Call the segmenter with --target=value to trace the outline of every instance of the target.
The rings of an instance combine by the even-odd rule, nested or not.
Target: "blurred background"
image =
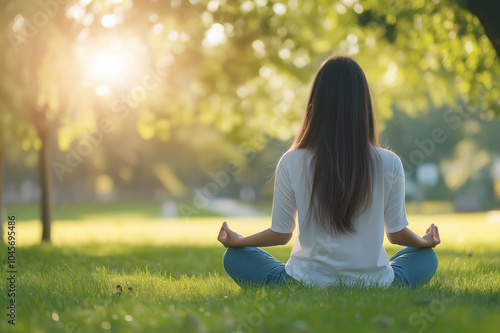
[[[485,1],[370,1],[170,0],[40,0],[5,0],[0,3],[0,149],[1,221],[13,214],[20,220],[40,220],[43,224],[43,240],[50,240],[50,222],[55,219],[76,219],[96,213],[117,212],[128,214],[139,212],[151,217],[264,216],[271,213],[274,168],[300,126],[313,75],[323,60],[333,53],[352,56],[364,69],[372,91],[382,145],[398,153],[405,167],[407,205],[409,213],[434,213],[488,211],[500,208],[500,29],[496,18],[500,5]]]

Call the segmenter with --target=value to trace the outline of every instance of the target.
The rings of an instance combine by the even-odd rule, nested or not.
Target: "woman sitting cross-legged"
[[[336,56],[328,59],[322,64],[315,77],[302,126],[289,151],[283,155],[277,167],[275,178],[272,219],[270,228],[248,237],[243,237],[229,228],[225,221],[217,238],[227,249],[223,259],[224,270],[240,285],[270,284],[297,280],[304,283],[317,285],[356,284],[387,286],[415,286],[428,283],[436,272],[438,264],[437,256],[432,248],[440,243],[438,229],[433,223],[422,238],[408,229],[405,208],[403,167],[397,155],[379,147],[370,93],[364,73],[358,64],[350,58]],[[258,247],[285,245],[291,240],[298,216],[298,226],[290,258],[285,265]],[[406,246],[389,259],[383,246],[384,232],[391,243]]]

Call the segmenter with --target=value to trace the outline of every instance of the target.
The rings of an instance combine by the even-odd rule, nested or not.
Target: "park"
[[[265,0],[7,0],[0,3],[0,263],[2,270],[0,286],[1,332],[414,332],[497,332],[500,324],[500,25],[500,5],[493,1]],[[306,136],[305,114],[312,113],[319,74],[331,62],[353,59],[367,77],[369,106],[359,107],[372,115],[370,143],[388,150],[401,161],[401,169],[372,180],[399,186],[402,211],[416,235],[413,241],[393,241],[400,228],[391,231],[384,214],[385,234],[379,245],[389,259],[404,247],[433,248],[439,263],[429,283],[413,286],[373,285],[360,274],[357,283],[338,281],[326,285],[309,282],[241,285],[231,274],[223,258],[227,248],[249,247],[228,240],[230,235],[241,243],[263,230],[289,236],[291,240],[263,241],[262,248],[281,263],[287,263],[286,275],[294,279],[288,261],[296,253],[299,236],[309,230],[300,225],[301,202],[296,202],[293,231],[273,231],[280,202],[276,203],[281,174],[278,169],[290,151],[303,149],[299,139]],[[360,150],[336,140],[337,161],[356,175],[359,165],[348,164]],[[339,182],[315,178],[314,189],[324,189],[346,179],[339,170]],[[358,133],[359,126],[339,126],[339,115],[335,124],[337,133]],[[337,219],[332,219],[332,240],[344,234]],[[385,186],[366,197],[374,202],[384,196]],[[300,164],[289,162],[287,175]],[[345,187],[353,201],[361,198]],[[440,227],[429,235],[430,224]],[[220,228],[226,221],[232,230]],[[349,87],[346,79],[339,89]]]

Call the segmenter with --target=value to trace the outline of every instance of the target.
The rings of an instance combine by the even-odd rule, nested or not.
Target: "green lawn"
[[[415,290],[374,288],[370,289],[334,287],[324,289],[294,286],[270,287],[242,290],[223,272],[221,260],[224,250],[215,240],[222,218],[207,218],[170,220],[154,218],[147,214],[122,215],[105,214],[74,220],[57,220],[53,226],[53,245],[39,244],[40,226],[36,221],[18,221],[16,261],[18,271],[16,285],[17,318],[15,327],[7,323],[7,247],[1,246],[2,277],[0,282],[1,332],[283,332],[471,332],[497,332],[500,325],[500,223],[487,223],[486,214],[410,215],[411,228],[421,234],[432,221],[439,225],[443,243],[435,249],[441,262],[437,274],[429,286]],[[244,235],[268,227],[269,218],[252,219],[229,219],[229,224]],[[284,262],[288,257],[291,246],[269,248],[272,254]],[[123,285],[123,294],[116,295],[116,284]],[[389,256],[399,248],[388,244]]]

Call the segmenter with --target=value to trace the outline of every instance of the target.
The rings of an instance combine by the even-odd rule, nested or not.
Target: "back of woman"
[[[271,283],[294,280],[318,285],[361,282],[370,285],[408,285],[415,286],[420,283],[428,283],[437,269],[437,258],[432,248],[440,243],[438,229],[433,223],[421,238],[408,229],[404,200],[404,174],[400,159],[393,153],[378,147],[378,138],[369,88],[363,71],[355,61],[347,57],[331,57],[322,64],[315,76],[302,125],[288,152],[281,159],[276,172],[271,227],[261,232],[247,237],[236,234],[224,221],[217,239],[227,248],[223,263],[227,273],[238,283]],[[257,247],[283,245],[289,242],[296,227],[296,216],[298,215],[298,228],[290,258],[285,265]],[[391,243],[408,246],[389,259],[383,245],[384,231]]]
[[[276,188],[273,207],[271,230],[280,233],[289,233],[295,230],[295,218],[290,207],[296,203],[298,214],[298,227],[297,234],[291,253],[291,257],[286,264],[286,272],[295,279],[318,284],[361,283],[388,285],[392,283],[394,276],[388,257],[383,247],[384,233],[400,231],[408,224],[405,216],[404,197],[404,178],[402,178],[402,166],[397,156],[391,152],[377,147],[372,147],[371,153],[373,172],[373,195],[366,207],[353,221],[355,232],[332,235],[321,227],[321,223],[311,213],[310,202],[313,174],[313,162],[314,152],[306,149],[297,149],[287,152],[280,161],[276,175]],[[384,220],[384,216],[390,217]]]

